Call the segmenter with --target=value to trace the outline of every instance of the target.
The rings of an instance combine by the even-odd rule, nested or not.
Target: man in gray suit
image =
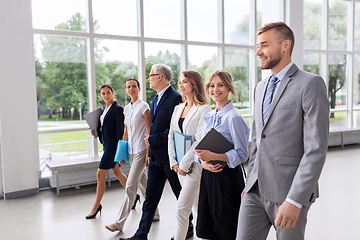
[[[237,240],[266,240],[271,224],[275,227],[277,239],[284,240],[304,239],[305,227],[309,208],[318,196],[318,180],[325,161],[328,141],[329,121],[329,105],[325,83],[321,77],[301,70],[291,61],[291,56],[294,45],[294,36],[292,30],[283,22],[269,23],[259,29],[257,42],[258,48],[256,54],[261,62],[260,69],[271,69],[272,75],[258,83],[254,92],[254,116],[252,126],[252,136],[251,153],[248,168],[248,175],[240,210],[238,225]]]

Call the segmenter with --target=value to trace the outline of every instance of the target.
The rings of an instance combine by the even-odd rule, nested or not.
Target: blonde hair
[[[206,85],[206,91],[208,95],[209,93],[209,88],[212,81],[215,76],[218,76],[222,81],[227,88],[228,88],[235,99],[236,100],[238,100],[238,96],[234,87],[231,75],[226,71],[224,70],[217,70],[210,76],[208,81]]]
[[[204,86],[204,81],[200,74],[196,71],[190,70],[186,70],[182,72],[182,74],[186,79],[187,81],[191,83],[193,87],[194,95],[195,105],[202,105],[210,103],[206,96]],[[183,102],[185,102],[186,101],[186,97],[184,96],[183,98]]]

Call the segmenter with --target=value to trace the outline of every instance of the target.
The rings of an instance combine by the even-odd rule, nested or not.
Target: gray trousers
[[[118,215],[118,219],[116,220],[114,224],[117,228],[117,229],[122,230],[124,226],[126,220],[130,213],[132,207],[134,203],[136,197],[138,186],[140,189],[140,191],[143,196],[143,199],[145,199],[145,194],[147,182],[147,175],[145,167],[146,149],[136,154],[129,154],[129,158],[131,166],[126,185],[124,199]],[[160,216],[157,208],[155,216]]]
[[[304,236],[307,219],[308,208],[303,206],[300,212],[300,215],[294,228],[276,228],[275,225],[275,216],[281,204],[271,202],[264,199],[261,195],[257,187],[256,183],[250,191],[244,194],[241,204],[238,223],[237,236],[236,240],[266,240],[271,224],[275,228],[277,240],[303,240]]]

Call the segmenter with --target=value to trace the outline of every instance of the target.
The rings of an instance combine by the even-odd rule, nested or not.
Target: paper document
[[[97,109],[85,115],[84,116],[85,120],[86,120],[90,128],[90,129],[95,131],[94,137],[96,138],[98,137],[97,126],[98,128],[99,118],[102,112],[102,109],[100,108]]]
[[[186,153],[190,148],[192,143],[192,136],[187,134],[185,134],[175,131],[174,134],[174,141],[175,145],[176,159],[179,164],[181,160],[182,160]]]

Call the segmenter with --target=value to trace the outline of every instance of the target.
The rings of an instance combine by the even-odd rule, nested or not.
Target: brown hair
[[[215,76],[217,76],[221,79],[224,84],[230,91],[233,96],[237,101],[238,97],[238,96],[233,85],[232,77],[231,76],[227,71],[223,70],[217,70],[210,76],[208,81],[206,85],[206,92],[209,93],[209,88],[212,81]]]
[[[125,83],[126,85],[126,82],[131,81],[136,81],[139,88],[140,88],[140,84],[138,80],[134,78],[130,78],[126,80]]]
[[[190,70],[186,70],[182,72],[183,76],[185,77],[187,81],[191,83],[193,87],[195,104],[198,105],[202,105],[207,104],[210,102],[209,101],[206,97],[204,86],[204,81],[200,74],[196,71]],[[186,100],[186,97],[183,97],[183,102],[187,101]]]
[[[108,84],[104,84],[100,87],[99,92],[101,92],[101,89],[106,88],[104,87],[108,87],[112,92],[114,92],[113,88]]]
[[[276,30],[277,35],[276,37],[279,44],[286,40],[290,40],[291,43],[290,48],[290,55],[292,54],[295,42],[294,34],[290,27],[288,26],[283,22],[272,22],[274,23],[270,23],[266,24],[258,30],[257,34],[258,36],[267,31],[274,29],[275,32]]]

